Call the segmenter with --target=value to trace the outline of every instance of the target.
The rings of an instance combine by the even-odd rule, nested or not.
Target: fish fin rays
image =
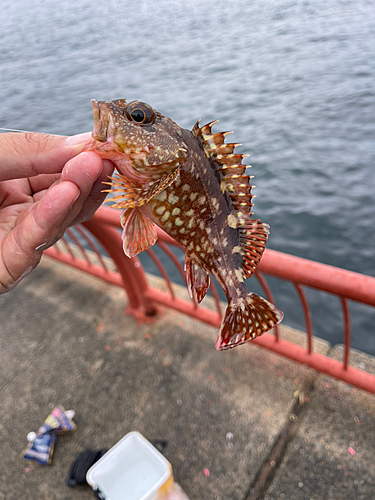
[[[120,175],[113,177],[108,177],[112,182],[105,182],[112,188],[105,191],[116,195],[107,199],[106,202],[116,202],[110,207],[125,209],[140,207],[147,203],[175,181],[179,174],[178,168],[164,175],[159,179],[149,184],[142,184],[129,179],[127,177]]]
[[[207,157],[211,158],[221,174],[220,188],[222,192],[228,194],[233,212],[230,216],[230,226],[238,229],[241,252],[243,259],[244,278],[248,278],[252,276],[263,254],[269,232],[269,226],[257,220],[250,219],[253,215],[252,190],[255,186],[251,184],[252,176],[246,174],[246,169],[250,167],[241,163],[247,155],[235,154],[234,149],[242,144],[230,143],[225,143],[225,137],[231,132],[212,133],[212,126],[216,121],[200,127],[198,121],[194,127],[192,133],[199,141]]]
[[[246,169],[251,167],[242,163],[244,158],[249,155],[243,154],[236,154],[234,151],[236,147],[242,145],[237,143],[225,143],[225,137],[233,132],[226,132],[212,133],[212,126],[217,122],[215,121],[201,127],[199,127],[199,120],[194,126],[192,132],[193,136],[197,138],[206,156],[212,160],[215,167],[221,174],[221,189],[223,193],[227,192],[231,200],[234,211],[240,214],[252,215],[251,210],[253,206],[252,199],[254,196],[250,193],[253,187],[250,182],[253,177],[246,174]]]
[[[191,298],[195,298],[198,304],[202,301],[206,294],[210,285],[210,278],[209,273],[198,264],[195,260],[185,255],[185,268],[187,285],[189,292]]]
[[[243,267],[245,280],[246,279],[250,278],[254,273],[260,261],[264,251],[269,232],[269,225],[258,220],[253,220],[249,219],[244,225],[239,227],[239,237],[243,258]]]
[[[146,250],[155,244],[158,238],[155,224],[137,208],[129,208],[124,211],[121,216],[121,224],[123,228],[122,236],[123,244],[123,248],[125,255],[131,258]]]
[[[241,299],[236,303],[230,301],[223,320],[220,332],[215,345],[216,349],[220,351],[230,349],[242,344],[259,336],[266,332],[278,324],[283,318],[283,313],[269,302],[261,297],[253,293],[250,293]]]

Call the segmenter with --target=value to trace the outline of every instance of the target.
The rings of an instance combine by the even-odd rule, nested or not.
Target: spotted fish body
[[[130,258],[153,245],[157,239],[155,224],[160,227],[183,246],[186,252],[185,267],[189,292],[199,302],[203,299],[209,287],[209,273],[213,275],[221,285],[228,300],[228,305],[216,344],[218,350],[230,349],[264,333],[281,321],[283,314],[266,300],[247,290],[243,281],[253,274],[263,253],[268,234],[268,225],[252,218],[251,177],[245,174],[246,166],[241,163],[245,155],[234,154],[235,144],[224,143],[227,133],[212,133],[212,123],[200,128],[198,122],[191,131],[182,128],[144,103],[137,101],[127,104],[125,100],[117,100],[109,103],[93,101],[94,115],[93,143],[87,148],[97,152],[103,157],[112,159],[120,175],[111,179],[112,192],[119,193],[114,199],[117,207],[125,209],[122,216],[124,251]]]

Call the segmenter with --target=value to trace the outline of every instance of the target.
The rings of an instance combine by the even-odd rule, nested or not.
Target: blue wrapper
[[[75,423],[67,416],[63,407],[61,406],[56,406],[48,416],[43,424],[37,432],[35,438],[27,447],[23,452],[23,456],[25,459],[35,461],[42,465],[51,464],[54,448],[57,440],[57,436],[66,432],[70,432],[76,429]]]

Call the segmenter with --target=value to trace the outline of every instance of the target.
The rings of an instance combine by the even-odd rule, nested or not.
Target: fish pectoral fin
[[[206,294],[210,285],[210,280],[209,273],[198,264],[195,260],[191,258],[186,255],[185,260],[185,265],[186,279],[189,292],[191,298],[195,298],[198,303],[202,301]]]
[[[242,297],[238,302],[230,301],[223,320],[220,332],[215,345],[216,349],[220,351],[230,349],[242,344],[259,336],[266,332],[278,324],[283,318],[283,313],[272,304],[254,293],[250,293],[246,296]]]
[[[110,177],[111,182],[105,182],[112,188],[104,191],[104,192],[121,193],[105,201],[107,202],[116,202],[110,207],[125,209],[140,207],[148,202],[174,182],[179,174],[179,170],[175,169],[157,180],[150,183],[141,183],[128,179],[127,177],[120,174],[114,177]]]
[[[125,255],[131,258],[146,250],[155,244],[158,238],[155,224],[137,208],[129,208],[124,211],[121,216],[121,222],[123,229],[122,236],[123,244],[123,248]]]
[[[239,227],[239,236],[243,259],[244,276],[246,279],[252,276],[256,269],[264,252],[269,232],[269,227],[267,223],[262,223],[258,220],[253,220],[249,219],[245,224]]]

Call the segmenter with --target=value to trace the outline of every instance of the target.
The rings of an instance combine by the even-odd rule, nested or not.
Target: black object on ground
[[[86,474],[90,467],[95,463],[109,450],[103,449],[95,451],[89,449],[79,454],[72,466],[69,475],[67,479],[67,485],[71,487],[78,485],[82,485],[87,484],[86,479]]]
[[[163,440],[153,439],[155,440],[150,440],[150,442],[160,453],[164,455],[164,453],[168,445],[168,441],[164,440]]]

